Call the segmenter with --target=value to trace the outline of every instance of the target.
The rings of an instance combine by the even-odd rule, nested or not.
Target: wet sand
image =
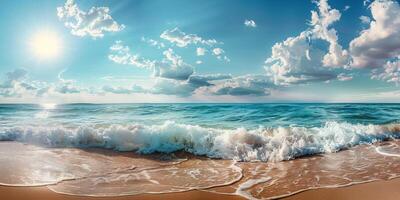
[[[363,184],[359,184],[351,186],[339,188],[321,189],[309,190],[283,199],[286,200],[312,200],[316,199],[331,200],[398,200],[400,196],[400,179],[399,178],[386,181],[377,181]]]
[[[157,154],[151,155],[139,155],[99,149],[45,148],[14,142],[2,142],[0,146],[0,184],[9,186],[0,186],[0,199],[12,200],[17,199],[63,199],[67,200],[86,199],[109,199],[114,200],[143,199],[269,199],[276,197],[288,196],[282,199],[299,199],[303,200],[324,199],[347,199],[358,200],[381,199],[386,200],[397,199],[400,195],[400,176],[400,141],[389,141],[371,145],[362,145],[337,153],[318,155],[281,162],[235,162],[230,160],[210,159],[180,152],[172,155]],[[330,188],[328,189],[313,189],[315,188]]]
[[[13,200],[40,200],[44,199],[51,200],[101,200],[105,199],[116,200],[157,200],[161,199],[172,200],[185,200],[189,199],[194,200],[201,200],[205,199],[214,200],[226,199],[231,200],[240,200],[245,198],[238,196],[216,194],[202,191],[193,191],[177,193],[148,195],[141,195],[118,197],[83,197],[59,194],[51,191],[45,187],[14,187],[0,186],[0,196],[2,199]],[[387,181],[379,181],[339,188],[320,189],[310,190],[282,199],[286,200],[318,200],[322,199],[327,200],[388,200],[398,200],[400,193],[400,178]]]
[[[46,187],[16,187],[0,186],[0,198],[7,200],[104,200],[108,199],[113,200],[190,200],[205,200],[203,199],[212,200],[228,199],[231,200],[241,200],[245,198],[238,196],[225,195],[217,194],[201,191],[193,191],[177,193],[159,194],[134,195],[134,196],[108,197],[90,197],[76,196],[60,194],[53,192]]]

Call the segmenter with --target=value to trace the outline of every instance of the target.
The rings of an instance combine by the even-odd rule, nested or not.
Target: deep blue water
[[[330,121],[341,122],[345,122],[353,124],[386,124],[399,122],[400,116],[400,104],[74,104],[52,105],[18,104],[0,104],[0,124],[3,128],[8,127],[30,125],[55,125],[75,126],[88,125],[92,126],[99,125],[123,125],[132,124],[155,125],[161,124],[168,120],[183,124],[198,125],[203,127],[222,128],[238,128],[242,127],[250,129],[261,127],[276,127],[280,126],[287,127],[291,126],[310,127],[319,127]]]

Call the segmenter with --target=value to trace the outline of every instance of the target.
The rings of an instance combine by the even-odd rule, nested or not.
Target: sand
[[[105,199],[118,200],[156,200],[160,199],[173,200],[201,200],[205,199],[210,200],[218,200],[223,199],[234,200],[245,199],[239,196],[223,195],[200,191],[192,191],[179,193],[144,195],[117,197],[83,197],[58,194],[51,191],[44,187],[14,187],[0,186],[0,195],[1,199],[12,200],[44,200],[42,199],[51,200],[101,200]],[[320,200],[318,199],[328,200],[398,200],[400,196],[400,178],[387,181],[379,181],[338,188],[321,189],[309,190],[283,199],[286,200]]]
[[[311,200],[315,199],[332,200],[396,200],[400,199],[400,179],[394,179],[387,181],[378,181],[339,188],[325,189],[318,189],[306,191],[289,197],[284,200]]]
[[[333,154],[326,154],[322,156],[305,157],[289,161],[273,163],[253,162],[240,162],[233,165],[241,168],[240,180],[228,184],[210,188],[205,191],[192,190],[184,192],[157,194],[142,194],[151,191],[160,191],[161,186],[175,185],[179,186],[191,184],[198,179],[179,173],[173,173],[173,177],[166,176],[163,170],[147,171],[147,179],[135,179],[136,175],[131,177],[133,181],[124,181],[124,175],[117,179],[111,178],[110,184],[103,183],[96,179],[97,174],[88,174],[97,180],[84,182],[92,178],[72,180],[54,185],[47,187],[24,187],[0,186],[0,200],[32,199],[67,200],[94,199],[98,200],[109,199],[113,200],[160,199],[245,199],[241,196],[216,194],[209,191],[241,194],[245,196],[268,197],[285,194],[318,185],[312,184],[317,176],[320,186],[349,183],[341,179],[346,177],[356,181],[379,180],[386,180],[400,173],[400,163],[397,156],[384,156],[377,154],[375,146],[367,145]],[[12,142],[0,144],[0,152],[9,152],[0,157],[0,167],[2,184],[11,184],[26,183],[24,177],[31,177],[34,183],[43,183],[37,180],[51,180],[48,184],[52,184],[60,174],[58,169],[62,169],[62,171],[85,172],[84,168],[75,167],[83,161],[95,172],[101,171],[101,177],[107,177],[115,174],[124,173],[129,174],[135,170],[148,166],[164,169],[173,165],[172,169],[183,172],[195,166],[206,169],[211,168],[217,170],[218,176],[212,178],[212,173],[207,171],[200,173],[208,175],[206,177],[200,176],[201,183],[195,183],[196,186],[200,184],[213,185],[225,177],[235,177],[233,173],[223,174],[224,170],[233,166],[230,160],[211,160],[200,157],[187,155],[187,159],[176,163],[175,159],[162,160],[147,156],[96,149],[48,149]],[[338,188],[308,190],[282,199],[295,200],[293,199],[308,200],[318,199],[329,200],[378,200],[398,200],[400,196],[400,178],[384,181],[378,181]],[[93,191],[113,191],[111,196],[121,194],[131,194],[134,188],[139,195],[115,197],[88,197],[59,194],[53,191],[64,192],[68,182],[72,184],[72,190],[65,190],[69,193],[81,195],[83,191],[92,191],[86,194],[93,195]],[[389,148],[392,143],[398,148],[398,143],[391,142],[379,147],[384,151],[399,153],[397,148]],[[259,181],[268,176],[277,177],[273,182],[269,179],[265,182]],[[157,180],[157,184],[145,184],[149,177],[153,180]],[[118,172],[104,173],[116,168]],[[246,188],[249,182],[252,187]],[[9,149],[14,149],[11,155]],[[204,183],[204,179],[209,181]]]
[[[205,200],[203,199],[212,200],[228,199],[231,200],[241,200],[245,198],[237,196],[225,195],[221,195],[207,192],[199,191],[192,191],[179,193],[159,194],[151,194],[130,196],[112,197],[91,197],[75,196],[60,194],[53,192],[45,187],[16,187],[0,186],[0,199],[9,200],[104,200],[108,199],[113,200],[190,200]]]

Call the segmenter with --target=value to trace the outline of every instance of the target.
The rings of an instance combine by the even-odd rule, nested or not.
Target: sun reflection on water
[[[44,109],[39,112],[35,114],[35,118],[41,119],[45,119],[48,118],[49,114],[49,110],[52,110],[56,108],[57,106],[57,104],[53,103],[44,103],[39,105]]]
[[[43,103],[45,104],[40,104],[41,107],[47,110],[51,110],[56,108],[57,106],[57,104],[53,103]]]

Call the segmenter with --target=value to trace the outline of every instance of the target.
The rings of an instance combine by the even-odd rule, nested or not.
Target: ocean
[[[7,174],[0,179],[0,184],[19,186],[46,185],[54,191],[65,194],[95,196],[115,196],[148,193],[164,193],[186,191],[196,189],[219,193],[239,195],[249,199],[276,198],[313,188],[330,187],[339,187],[352,184],[395,178],[400,175],[399,121],[400,117],[400,104],[341,104],[315,103],[293,104],[184,104],[61,104],[4,104],[0,105],[0,173]]]

